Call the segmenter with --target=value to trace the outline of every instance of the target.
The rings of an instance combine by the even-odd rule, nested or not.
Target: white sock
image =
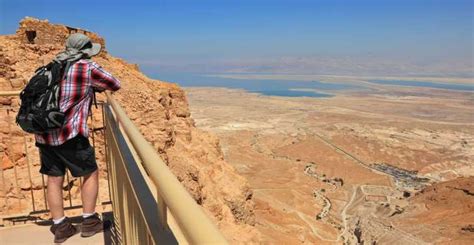
[[[56,224],[58,224],[62,222],[66,217],[67,216],[63,216],[62,218],[57,219],[53,219],[53,223]]]
[[[92,216],[96,213],[82,213],[83,218],[87,218]]]

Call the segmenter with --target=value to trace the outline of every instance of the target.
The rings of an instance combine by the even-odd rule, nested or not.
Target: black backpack
[[[17,124],[25,131],[29,133],[41,134],[53,129],[59,128],[63,126],[65,118],[65,113],[60,111],[59,98],[60,100],[60,84],[70,66],[75,62],[73,61],[57,61],[55,60],[44,66],[38,68],[33,76],[20,94],[21,104],[16,120]]]

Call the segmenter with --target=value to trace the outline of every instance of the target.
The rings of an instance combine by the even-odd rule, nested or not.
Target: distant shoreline
[[[427,77],[405,76],[355,76],[333,75],[320,75],[276,74],[211,74],[206,76],[215,77],[237,79],[241,79],[250,80],[254,79],[269,80],[276,80],[274,79],[282,80],[305,81],[312,81],[316,80],[320,82],[325,82],[329,83],[333,82],[344,83],[365,82],[369,82],[369,80],[395,80],[423,82],[444,83],[450,83],[464,85],[474,85],[474,78],[448,77]]]

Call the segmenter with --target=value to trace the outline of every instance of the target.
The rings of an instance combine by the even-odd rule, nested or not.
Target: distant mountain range
[[[160,67],[161,70],[174,71],[236,73],[269,73],[292,74],[328,74],[351,75],[372,75],[437,76],[474,77],[474,66],[472,58],[455,59],[429,57],[424,60],[405,58],[406,57],[388,59],[371,56],[357,57],[352,56],[342,57],[320,56],[286,56],[282,57],[251,58],[239,59],[211,59],[175,60],[171,61],[167,59],[159,60],[131,60],[145,67]]]

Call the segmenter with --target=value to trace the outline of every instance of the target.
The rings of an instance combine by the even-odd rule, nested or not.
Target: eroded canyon
[[[472,228],[474,217],[474,147],[474,98],[472,93],[437,89],[373,85],[369,91],[341,91],[331,98],[304,98],[270,97],[244,91],[221,88],[186,88],[190,103],[191,113],[200,128],[216,133],[221,141],[225,158],[232,165],[249,181],[256,203],[256,228],[263,233],[263,240],[272,243],[332,243],[397,244],[453,243],[467,244],[474,239]]]

